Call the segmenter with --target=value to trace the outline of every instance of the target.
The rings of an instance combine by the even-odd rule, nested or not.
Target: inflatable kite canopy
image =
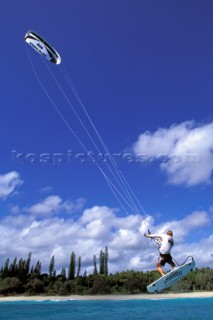
[[[45,40],[39,35],[33,31],[31,30],[27,32],[24,38],[26,42],[32,46],[36,51],[42,55],[49,61],[55,64],[60,64],[61,62],[61,58],[57,51]]]

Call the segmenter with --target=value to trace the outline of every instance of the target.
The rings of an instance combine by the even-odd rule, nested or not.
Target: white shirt
[[[148,234],[147,236],[151,238],[156,239],[160,247],[159,249],[160,253],[165,254],[169,254],[174,244],[174,240],[173,240],[172,236],[165,234],[158,234],[160,235],[154,234]]]

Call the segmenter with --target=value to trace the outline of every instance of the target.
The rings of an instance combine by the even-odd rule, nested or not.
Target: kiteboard
[[[160,292],[165,289],[169,287],[180,280],[184,277],[191,271],[195,268],[195,262],[193,258],[192,259],[190,262],[184,264],[169,272],[165,275],[151,284],[147,287],[147,291],[150,293],[156,293]]]

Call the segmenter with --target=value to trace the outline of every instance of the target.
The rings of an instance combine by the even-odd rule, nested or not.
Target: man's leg
[[[162,268],[159,262],[158,261],[156,265],[158,272],[162,275],[160,276],[164,276],[164,273]]]
[[[170,265],[171,265],[174,270],[176,267],[175,263],[172,261],[171,261]]]

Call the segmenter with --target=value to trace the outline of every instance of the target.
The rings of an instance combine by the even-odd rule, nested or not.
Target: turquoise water
[[[160,300],[139,300],[117,301],[81,301],[77,300],[63,301],[43,301],[7,302],[0,302],[0,320],[24,320],[28,319],[33,320],[38,320],[42,319],[49,320],[94,320],[98,319],[103,320],[132,320],[136,319],[155,320],[163,320],[167,319],[172,320],[206,320],[212,319],[213,311],[213,298],[201,298],[197,299],[182,299]]]

